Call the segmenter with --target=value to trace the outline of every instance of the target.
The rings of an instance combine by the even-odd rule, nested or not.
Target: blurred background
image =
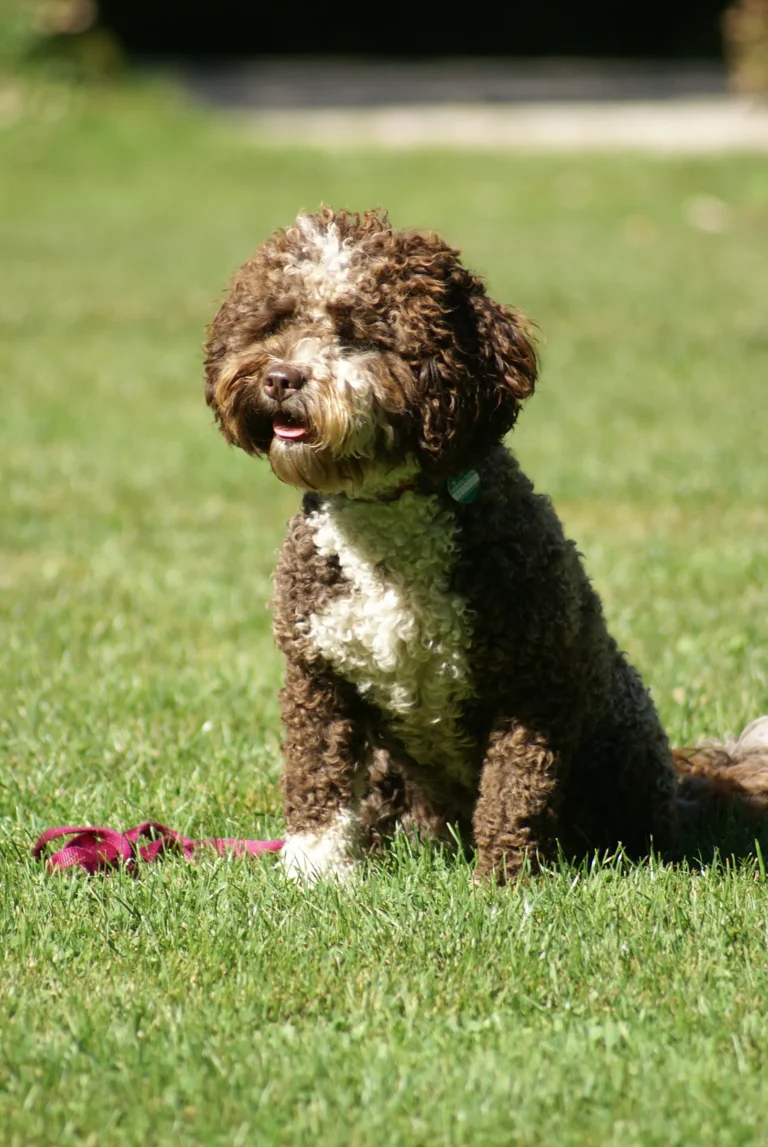
[[[768,92],[768,0],[652,0],[642,5],[619,5],[603,0],[578,5],[552,0],[535,5],[494,0],[477,17],[449,12],[439,0],[419,0],[405,9],[324,14],[306,0],[282,6],[223,0],[218,3],[185,3],[179,0],[5,0],[0,25],[0,64],[33,66],[72,80],[103,78],[128,71],[170,77],[203,103],[250,113],[251,129],[268,142],[351,144],[553,147],[616,146],[667,149],[768,147],[768,118],[748,114],[734,96],[759,97]],[[674,122],[656,105],[676,100]]]
[[[446,57],[588,57],[610,59],[722,60],[724,53],[738,62],[751,53],[751,68],[757,69],[757,58],[765,49],[765,5],[762,0],[652,0],[639,5],[618,5],[609,0],[594,0],[576,5],[560,0],[544,0],[537,4],[494,0],[484,5],[479,20],[457,9],[451,16],[441,0],[418,0],[407,7],[339,13],[338,18],[305,0],[279,6],[236,0],[205,3],[180,0],[5,0],[6,20],[17,25],[16,36],[30,47],[36,39],[111,37],[118,49],[133,58],[184,57],[237,59],[277,55],[421,58]]]
[[[720,22],[727,4],[720,0],[652,0],[636,5],[619,5],[611,0],[592,0],[578,5],[561,0],[544,0],[537,4],[492,0],[483,5],[479,20],[469,10],[449,9],[439,0],[418,0],[414,4],[367,10],[363,7],[322,11],[307,0],[296,0],[286,5],[265,5],[245,0],[222,0],[216,3],[186,3],[180,0],[93,0],[93,18],[111,31],[129,53],[145,55],[242,56],[279,54],[420,57],[447,56],[560,56],[716,58],[720,55]],[[85,10],[84,0],[56,0],[47,7],[71,8],[76,21],[75,9]]]
[[[447,9],[442,0],[419,0],[407,6],[333,13],[302,0],[283,5],[266,5],[244,0],[187,3],[183,0],[4,0],[1,26],[5,59],[56,58],[86,72],[107,71],[123,63],[231,64],[252,71],[251,86],[231,84],[229,96],[259,102],[294,102],[308,96],[331,104],[356,99],[386,101],[435,96],[496,101],[517,97],[577,97],[723,91],[728,68],[731,86],[744,92],[764,92],[768,83],[768,6],[765,0],[648,0],[644,4],[618,5],[609,0],[593,0],[577,5],[561,0],[544,0],[537,4],[492,0],[478,14]],[[430,63],[436,60],[475,61],[475,68],[458,67],[459,86],[451,88],[450,70],[428,68],[419,87],[419,68],[382,70],[381,61]],[[342,81],[334,92],[331,76],[340,63],[347,69],[354,60],[357,87],[352,94]],[[292,59],[282,91],[275,79],[277,62]],[[310,65],[324,58],[335,61],[327,74]],[[407,90],[401,90],[397,77],[408,76]],[[548,61],[552,82],[549,88],[543,61]],[[308,87],[294,58],[303,62]],[[362,63],[372,71],[367,86]]]

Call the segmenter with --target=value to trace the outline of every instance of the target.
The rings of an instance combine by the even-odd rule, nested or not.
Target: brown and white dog
[[[287,828],[284,862],[291,874],[345,874],[362,851],[402,825],[426,837],[444,837],[454,824],[478,849],[478,873],[503,878],[555,856],[558,846],[574,857],[621,844],[632,856],[674,844],[680,804],[678,771],[686,772],[684,798],[738,793],[755,812],[768,807],[768,719],[752,726],[741,751],[704,751],[675,762],[648,691],[606,629],[599,601],[547,498],[536,493],[502,442],[536,383],[536,357],[529,326],[517,312],[488,298],[481,280],[463,267],[457,252],[434,234],[393,230],[384,213],[354,214],[325,208],[274,234],[239,271],[210,329],[206,350],[207,397],[225,438],[253,455],[267,455],[276,477],[305,491],[302,510],[292,521],[277,564],[274,630],[287,664],[281,700],[285,727],[283,787]]]

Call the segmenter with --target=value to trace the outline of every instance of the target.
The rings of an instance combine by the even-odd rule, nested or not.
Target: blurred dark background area
[[[303,0],[278,3],[261,0],[211,0],[197,3],[180,0],[98,0],[99,20],[129,56],[152,57],[238,58],[269,55],[343,55],[392,57],[474,56],[710,59],[722,57],[722,16],[729,0],[646,0],[642,3],[622,4],[616,0],[538,0],[485,0],[484,4],[452,5],[442,0],[414,0],[409,4],[332,7]]]
[[[503,102],[549,100],[662,99],[723,94],[729,89],[747,95],[768,95],[768,0],[652,0],[626,5],[612,0],[488,0],[465,9],[442,0],[412,0],[411,5],[330,7],[303,0],[45,0],[0,0],[0,69],[39,63],[63,76],[86,78],[111,75],[133,66],[168,69],[205,99],[230,106],[341,106],[409,102]]]

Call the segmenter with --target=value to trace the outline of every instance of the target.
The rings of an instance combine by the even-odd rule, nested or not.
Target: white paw
[[[326,828],[316,833],[296,833],[287,835],[280,856],[282,865],[287,875],[295,880],[311,883],[328,878],[343,882],[349,882],[359,858],[358,838],[359,834],[359,822],[351,812],[346,811],[338,814]]]

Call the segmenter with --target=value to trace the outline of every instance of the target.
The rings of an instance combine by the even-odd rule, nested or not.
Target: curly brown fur
[[[599,601],[548,500],[537,494],[501,442],[534,388],[537,362],[529,325],[516,311],[490,300],[480,279],[461,266],[458,252],[432,233],[394,231],[384,213],[357,214],[325,208],[274,234],[240,270],[209,331],[205,393],[225,438],[255,455],[267,455],[277,477],[306,491],[302,511],[292,521],[275,573],[275,636],[288,664],[281,699],[285,729],[283,786],[288,836],[284,861],[291,872],[345,871],[360,848],[377,842],[398,827],[441,839],[454,824],[475,837],[480,875],[513,876],[527,857],[534,866],[562,849],[573,856],[622,844],[632,854],[670,846],[676,835],[678,811],[676,767],[648,692],[607,631]],[[746,782],[730,757],[705,770],[692,757],[683,767],[692,777],[706,771],[708,794],[726,786],[768,806],[768,770],[755,766]],[[477,501],[456,503],[445,483],[472,468],[480,477]]]
[[[679,780],[679,808],[688,820],[700,820],[702,815],[713,809],[738,806],[750,820],[759,820],[768,817],[768,718],[764,717],[749,724],[737,740],[724,745],[714,742],[673,750],[673,756]]]

